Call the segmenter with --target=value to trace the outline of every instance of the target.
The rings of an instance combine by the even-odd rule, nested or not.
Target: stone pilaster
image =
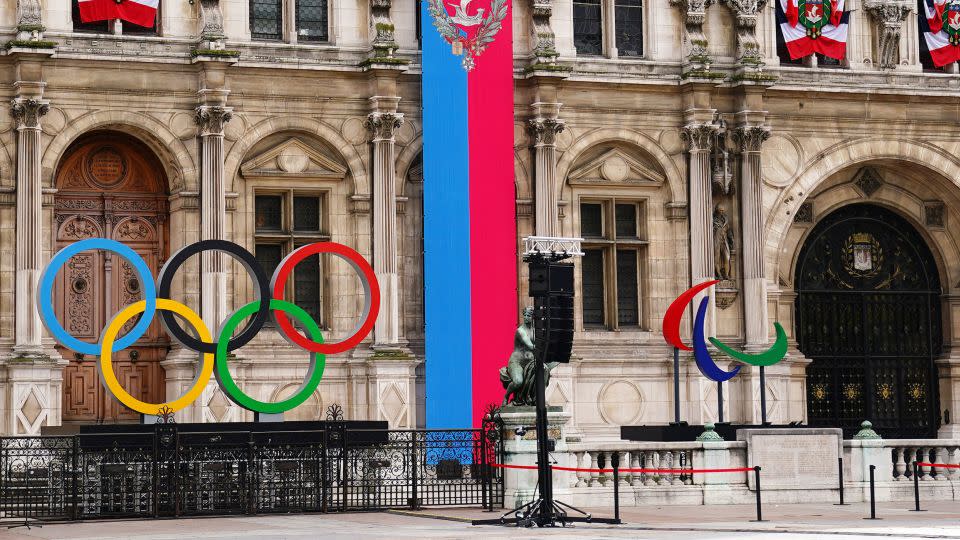
[[[670,0],[671,5],[677,6],[682,10],[685,27],[684,72],[695,75],[708,73],[712,62],[708,50],[708,42],[703,30],[707,7],[716,0]]]
[[[557,103],[534,103],[532,107],[534,111],[534,117],[529,122],[529,127],[534,140],[535,166],[535,228],[537,236],[560,236],[557,207],[558,203],[556,168],[557,164],[556,153],[556,137],[565,128],[565,123],[557,118],[561,104]]]
[[[756,36],[756,30],[758,15],[766,4],[766,0],[721,0],[730,8],[734,15],[737,34],[737,61],[741,68],[750,69],[760,69],[763,64],[759,43]]]
[[[394,29],[394,24],[391,15],[392,0],[371,0],[371,17],[374,25],[375,35],[373,41],[373,52],[374,58],[392,58],[399,45],[395,42]]]
[[[763,220],[761,162],[761,145],[771,135],[767,126],[743,126],[733,130],[733,139],[741,155],[741,177],[740,186],[742,237],[743,297],[745,324],[745,343],[747,347],[765,345],[768,340],[768,327],[766,285],[763,264]]]
[[[17,218],[16,265],[16,295],[15,355],[20,356],[41,355],[41,323],[36,307],[37,286],[42,265],[42,236],[44,229],[42,218],[41,151],[40,144],[41,131],[40,118],[48,112],[49,105],[46,100],[30,98],[17,98],[12,101],[12,115],[17,125],[16,213]]]
[[[201,145],[201,191],[200,195],[201,227],[201,240],[226,239],[226,197],[224,167],[224,126],[232,118],[232,109],[221,105],[201,105],[195,109],[195,119],[200,131]],[[226,316],[227,312],[226,300],[227,296],[227,271],[223,262],[223,253],[206,251],[201,254],[201,315],[209,328],[216,329]]]
[[[877,64],[882,69],[895,69],[900,61],[900,45],[903,23],[907,15],[914,9],[914,5],[903,0],[865,0],[863,7],[874,21],[877,39]]]
[[[394,131],[403,124],[403,114],[394,111],[399,98],[388,99],[378,96],[376,103],[387,106],[387,110],[376,110],[369,114],[365,123],[372,135],[371,140],[373,156],[373,265],[381,290],[381,307],[374,331],[375,345],[398,345],[400,340],[399,291],[399,277],[397,269],[397,231],[396,208],[395,149]]]
[[[696,285],[713,279],[715,271],[713,233],[713,208],[711,178],[711,151],[718,128],[714,123],[687,124],[680,132],[689,154],[689,205],[691,285]],[[714,335],[714,298],[711,294],[710,307],[705,330],[710,335]],[[694,313],[705,293],[701,292],[694,299],[693,305]]]

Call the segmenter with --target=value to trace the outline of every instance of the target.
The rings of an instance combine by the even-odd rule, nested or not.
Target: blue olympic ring
[[[75,338],[66,331],[59,322],[55,314],[51,295],[59,269],[72,257],[81,251],[100,250],[112,252],[124,259],[133,267],[137,274],[146,304],[143,314],[137,323],[125,336],[114,343],[111,351],[116,352],[130,346],[145,334],[155,314],[157,294],[151,271],[142,257],[129,247],[117,241],[103,238],[89,238],[64,247],[55,254],[44,270],[41,276],[37,300],[37,308],[46,323],[47,328],[58,342],[77,352],[88,355],[99,356],[102,350],[99,343],[88,343]]]

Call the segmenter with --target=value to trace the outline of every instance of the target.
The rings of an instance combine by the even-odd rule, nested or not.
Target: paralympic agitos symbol
[[[704,337],[704,323],[709,297],[705,296],[699,304],[693,328],[693,350],[696,363],[703,375],[716,382],[722,382],[731,379],[739,373],[741,366],[737,366],[728,372],[720,369],[708,351]],[[684,344],[680,336],[680,322],[684,311],[697,293],[717,283],[716,279],[692,287],[679,296],[668,308],[663,320],[663,334],[666,341],[676,348],[688,351],[692,349]],[[777,336],[775,343],[766,351],[756,354],[749,354],[734,350],[716,338],[710,336],[709,341],[724,353],[743,363],[758,366],[770,366],[776,364],[785,357],[787,349],[787,337],[781,325],[776,322],[774,324]]]
[[[372,330],[379,309],[380,291],[374,271],[361,255],[349,247],[333,242],[318,242],[297,248],[281,261],[270,281],[252,253],[234,243],[223,240],[206,240],[187,245],[173,254],[160,271],[155,285],[149,267],[135,251],[120,242],[103,238],[91,238],[74,243],[58,251],[44,269],[39,282],[38,309],[42,322],[58,343],[76,352],[99,357],[99,370],[104,387],[130,409],[145,415],[158,415],[183,409],[199,397],[216,368],[216,377],[225,394],[237,405],[259,413],[276,414],[295,408],[309,398],[319,385],[325,366],[325,354],[341,353],[358,345]],[[84,342],[70,335],[56,319],[51,295],[59,269],[73,256],[87,250],[109,251],[119,256],[132,266],[137,276],[144,299],[125,307],[114,316],[97,343]],[[358,275],[363,285],[365,302],[361,318],[350,337],[338,342],[325,343],[319,327],[310,315],[297,305],[283,300],[286,281],[296,265],[307,257],[323,253],[335,255],[349,263]],[[112,354],[132,345],[145,334],[157,310],[167,333],[181,345],[201,354],[200,368],[191,388],[178,399],[161,404],[145,403],[132,396],[119,383],[112,365]],[[220,251],[239,261],[254,281],[255,299],[232,313],[222,324],[214,340],[202,319],[190,307],[169,298],[173,275],[188,258],[205,251]],[[245,345],[261,330],[269,317],[273,317],[279,331],[289,342],[313,353],[314,359],[300,388],[290,397],[278,402],[261,402],[244,393],[233,380],[227,364],[228,353]],[[125,324],[141,313],[140,320],[119,340],[118,335]],[[195,336],[185,331],[173,315],[179,315],[194,328]],[[311,337],[302,336],[289,320],[288,315],[297,320]],[[251,315],[253,319],[234,337],[235,330]]]

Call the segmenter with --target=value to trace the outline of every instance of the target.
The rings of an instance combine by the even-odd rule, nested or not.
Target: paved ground
[[[960,538],[960,502],[942,502],[926,504],[927,512],[910,512],[908,503],[885,503],[878,506],[879,521],[864,520],[870,509],[861,503],[841,507],[830,505],[765,505],[763,523],[749,522],[754,516],[753,506],[666,506],[623,509],[623,525],[578,524],[564,529],[521,529],[492,526],[471,526],[468,520],[500,516],[472,509],[432,509],[419,512],[273,516],[89,522],[65,524],[48,524],[41,528],[0,529],[0,540],[73,539],[123,540],[248,539],[288,539],[323,538],[356,540],[361,538],[410,539],[474,538],[516,540],[523,538],[558,538],[573,539],[630,538],[653,539],[681,537],[685,540],[749,538],[768,538],[788,540],[891,538]],[[596,517],[607,515],[605,510],[596,510]]]

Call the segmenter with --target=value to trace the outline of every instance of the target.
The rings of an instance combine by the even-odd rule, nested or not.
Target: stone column
[[[221,105],[201,105],[196,108],[195,120],[200,129],[201,147],[201,181],[200,198],[201,220],[201,240],[226,239],[226,200],[224,170],[224,126],[232,118],[232,109]],[[201,315],[210,329],[216,329],[227,315],[227,273],[223,261],[223,253],[207,251],[201,254]]]
[[[394,111],[399,98],[393,98],[391,110],[373,112],[368,115],[366,126],[372,133],[371,141],[373,154],[373,265],[381,290],[381,307],[374,330],[375,345],[398,345],[400,340],[399,292],[399,277],[397,267],[397,224],[396,215],[395,132],[403,123],[403,114]],[[384,98],[378,98],[380,103],[385,103]]]
[[[43,228],[42,217],[41,155],[40,140],[41,132],[40,119],[49,109],[47,100],[28,98],[18,98],[12,101],[12,114],[17,127],[16,212],[17,221],[16,234],[16,287],[15,300],[16,316],[14,353],[18,356],[41,356],[41,324],[36,305],[37,286],[42,265]]]
[[[561,103],[541,103],[533,103],[534,118],[529,121],[530,130],[534,138],[535,168],[535,230],[537,236],[559,236],[557,179],[556,178],[556,137],[565,128],[565,123],[557,118]]]
[[[771,134],[767,126],[745,126],[736,128],[733,132],[733,139],[741,154],[741,180],[740,185],[742,234],[743,298],[745,325],[745,347],[766,345],[768,339],[766,280],[764,273],[763,207],[762,198],[761,159],[760,151],[762,144]]]
[[[680,132],[689,153],[689,202],[691,286],[699,284],[713,279],[715,272],[713,238],[713,208],[711,178],[711,150],[718,127],[712,123],[688,124]],[[714,335],[714,299],[711,295],[709,312],[705,327],[706,335]],[[701,299],[707,293],[702,292],[694,298],[692,305],[695,314]]]

